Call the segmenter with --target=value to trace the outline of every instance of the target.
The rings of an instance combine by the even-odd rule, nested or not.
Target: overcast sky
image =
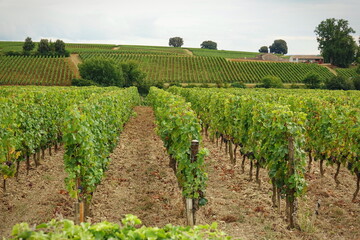
[[[199,47],[204,40],[211,40],[218,43],[218,49],[256,52],[262,46],[270,46],[275,39],[283,39],[288,43],[289,54],[319,54],[314,29],[323,20],[330,18],[342,18],[348,20],[350,26],[356,31],[355,38],[360,35],[360,0],[354,0],[252,0],[181,0],[177,1],[153,0],[61,0],[0,0],[0,40],[24,40],[28,35],[36,42],[42,38],[61,39],[67,42],[84,42],[135,45],[145,45],[168,46],[169,37],[181,36],[184,40],[184,47]]]

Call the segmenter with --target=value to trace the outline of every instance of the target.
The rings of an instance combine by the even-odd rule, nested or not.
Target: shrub
[[[6,57],[7,56],[18,56],[22,55],[22,53],[14,51],[9,51],[4,53]]]
[[[308,88],[312,89],[316,89],[321,87],[322,80],[320,79],[320,75],[314,72],[309,72],[302,81],[305,85]]]
[[[99,57],[95,57],[84,61],[84,63],[79,64],[79,68],[80,74],[83,79],[88,79],[93,81],[102,86],[113,86],[124,87],[124,78],[121,66],[117,64],[112,60]]]
[[[195,88],[199,86],[195,84],[191,84],[191,83],[187,85],[186,84],[185,88]]]
[[[155,81],[154,84],[151,85],[154,86],[160,89],[164,89],[164,82],[160,80],[159,81]]]
[[[130,62],[121,63],[122,72],[124,77],[124,87],[136,86],[145,79],[146,75],[145,73],[140,70],[137,63],[133,61],[128,61]]]
[[[198,87],[203,88],[209,88],[210,87],[209,84],[205,83],[203,83]]]
[[[72,79],[72,86],[97,86],[98,84],[91,80],[83,79]]]
[[[334,77],[326,81],[325,84],[324,88],[331,90],[350,90],[355,88],[353,80],[350,78],[346,78],[342,76],[334,76]]]
[[[139,94],[143,96],[148,94],[151,86],[150,82],[148,82],[144,80],[143,80],[139,82],[138,81],[137,86]]]
[[[353,80],[354,88],[354,89],[359,90],[360,90],[360,76],[357,76],[352,79]]]
[[[232,83],[231,86],[231,87],[236,88],[246,88],[246,85],[242,82],[234,82],[236,83]]]
[[[262,83],[257,85],[256,86],[256,87],[265,88],[283,88],[284,86],[282,81],[279,77],[275,76],[268,75],[268,76],[263,77],[261,80]]]

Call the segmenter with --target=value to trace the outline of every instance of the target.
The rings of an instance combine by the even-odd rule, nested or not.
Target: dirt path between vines
[[[194,56],[193,52],[188,49],[184,49],[184,50],[188,55],[193,56]]]
[[[68,59],[70,59],[69,63],[71,68],[73,71],[76,78],[79,78],[80,76],[78,65],[78,64],[82,63],[82,61],[79,55],[80,54],[70,54],[70,58]]]
[[[339,74],[333,69],[331,64],[319,64],[322,66],[326,68],[332,73],[336,76]]]
[[[138,216],[146,226],[163,226],[169,223],[176,225],[185,225],[184,210],[181,193],[178,187],[177,180],[172,169],[168,167],[169,160],[168,156],[161,140],[155,131],[153,110],[149,107],[139,106],[135,108],[136,116],[130,119],[120,136],[120,142],[117,147],[111,155],[111,163],[105,178],[99,186],[94,194],[92,208],[92,221],[97,222],[105,220],[114,222],[118,222],[125,214],[132,214]]]
[[[53,148],[53,156],[45,155],[45,159],[41,161],[41,165],[35,168],[31,157],[32,168],[27,176],[25,162],[22,163],[19,173],[19,180],[12,178],[7,180],[7,190],[4,194],[1,188],[0,195],[0,238],[7,236],[11,233],[12,226],[18,223],[24,222],[28,222],[30,226],[48,221],[58,216],[62,216],[71,220],[73,216],[73,200],[71,200],[66,190],[64,180],[66,176],[63,164],[63,149],[55,153]]]

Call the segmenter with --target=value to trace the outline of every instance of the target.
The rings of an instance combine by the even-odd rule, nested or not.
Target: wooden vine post
[[[189,226],[194,226],[196,223],[195,213],[196,211],[194,199],[190,198],[186,198],[186,210],[187,222]],[[190,159],[191,163],[197,161],[197,156],[199,149],[199,141],[197,140],[192,140],[191,145],[191,152]],[[196,179],[196,176],[195,177]]]
[[[289,228],[294,228],[298,226],[297,221],[297,200],[295,194],[296,190],[293,188],[288,190],[286,197],[287,209],[288,209],[287,213],[288,213],[289,224]],[[291,176],[295,174],[295,168],[294,139],[291,135],[288,138],[288,151],[289,149],[288,156],[288,160],[289,176]]]
[[[75,202],[75,223],[78,224],[84,222],[85,222],[85,214],[84,201],[82,192],[79,192],[77,196],[77,202]],[[76,184],[76,188],[77,190],[81,189],[81,182],[80,178],[77,178]]]

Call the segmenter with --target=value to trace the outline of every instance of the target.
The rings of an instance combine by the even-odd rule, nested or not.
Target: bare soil
[[[64,180],[66,176],[63,165],[63,149],[54,154],[54,149],[52,149],[53,156],[45,155],[45,159],[41,160],[41,164],[36,169],[32,160],[32,168],[27,176],[26,166],[25,162],[22,162],[19,173],[18,182],[15,178],[7,179],[7,190],[5,194],[1,188],[0,195],[0,237],[9,236],[13,225],[22,222],[27,222],[31,225],[34,225],[49,221],[53,218],[58,217],[71,218],[73,210],[72,207],[72,202],[65,188]]]
[[[126,214],[132,214],[137,216],[142,220],[145,225],[154,226],[163,226],[169,223],[176,225],[182,225],[186,223],[183,214],[184,210],[181,193],[178,187],[177,180],[172,169],[168,167],[169,163],[169,158],[161,140],[155,131],[154,117],[151,107],[135,107],[137,116],[129,121],[126,125],[120,139],[120,143],[111,156],[112,161],[109,169],[106,174],[107,176],[98,187],[93,197],[92,214],[93,214],[92,221],[95,222],[106,220],[116,222]]]
[[[360,239],[360,206],[359,195],[355,202],[350,202],[355,188],[355,176],[351,175],[347,169],[342,169],[339,176],[341,184],[337,187],[333,179],[335,168],[330,166],[325,167],[325,176],[321,179],[317,162],[313,165],[313,169],[307,177],[309,184],[306,195],[299,200],[299,222],[302,230],[288,230],[284,210],[285,202],[282,202],[281,213],[271,205],[271,187],[266,170],[261,169],[260,174],[261,185],[249,180],[249,163],[247,159],[244,174],[240,167],[242,158],[237,153],[237,164],[233,167],[225,151],[204,136],[202,145],[211,151],[206,160],[208,175],[207,197],[210,202],[197,212],[197,224],[209,224],[215,221],[219,223],[219,228],[237,239]],[[102,183],[95,192],[88,221],[97,222],[104,220],[117,222],[126,214],[136,214],[146,226],[162,226],[169,223],[176,225],[186,225],[182,197],[173,171],[168,167],[169,159],[161,140],[156,134],[152,108],[140,106],[135,108],[137,115],[127,123],[120,137],[120,142],[111,156],[112,161]],[[26,175],[25,163],[22,166],[19,181],[12,179],[8,180],[8,189],[6,193],[0,192],[0,236],[8,236],[14,223],[25,221],[32,225],[47,221],[55,217],[73,218],[73,201],[65,190],[64,179],[66,175],[63,169],[62,149],[51,157],[47,155],[40,166]],[[320,200],[319,215],[314,214],[316,203]]]
[[[326,64],[322,64],[320,65],[325,67],[336,76],[339,74],[333,69],[335,68],[331,66],[333,65]]]
[[[70,66],[73,71],[76,78],[79,78],[80,76],[78,65],[78,64],[82,63],[82,61],[79,55],[80,54],[70,54],[70,57],[68,58],[68,62]]]
[[[184,49],[184,50],[188,55],[193,56],[194,56],[193,52],[188,49]]]
[[[271,195],[272,191],[270,182],[266,170],[261,169],[260,174],[261,186],[255,180],[255,167],[253,171],[253,181],[249,177],[250,160],[246,160],[245,170],[242,174],[241,165],[242,158],[237,152],[237,163],[234,167],[230,162],[230,158],[225,152],[225,144],[222,148],[204,137],[203,143],[205,147],[209,149],[211,154],[207,159],[207,166],[209,177],[207,192],[209,203],[198,212],[198,224],[209,224],[213,221],[217,221],[221,229],[237,239],[339,239],[360,239],[360,204],[359,195],[355,202],[350,201],[355,190],[356,178],[346,168],[342,168],[339,177],[341,183],[337,188],[333,178],[335,172],[335,167],[327,166],[325,176],[321,177],[317,161],[313,165],[311,173],[307,175],[308,186],[306,196],[299,199],[299,223],[302,230],[287,230],[288,225],[285,216],[285,201],[282,201],[281,211],[280,215],[277,209],[272,207]],[[320,206],[317,216],[315,213],[316,205],[319,200]]]

